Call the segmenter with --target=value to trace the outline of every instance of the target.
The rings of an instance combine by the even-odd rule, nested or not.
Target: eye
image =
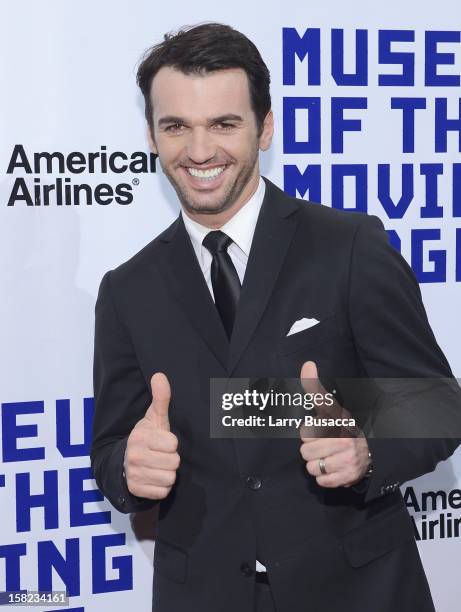
[[[181,124],[177,123],[169,125],[165,129],[165,131],[170,132],[177,132],[181,131],[181,128],[185,127]]]
[[[221,130],[229,130],[235,127],[234,126],[234,125],[230,123],[225,122],[221,122],[214,125],[217,127]]]

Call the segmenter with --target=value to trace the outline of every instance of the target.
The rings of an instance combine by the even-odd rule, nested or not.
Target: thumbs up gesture
[[[357,427],[347,428],[340,425],[332,427],[308,428],[303,425],[300,429],[301,443],[300,451],[305,462],[308,473],[315,477],[318,484],[323,487],[334,488],[341,486],[348,487],[360,481],[366,473],[371,462],[371,458],[366,439],[361,429]],[[315,362],[309,361],[303,364],[300,375],[302,387],[306,393],[327,393],[318,378],[317,368]],[[348,419],[352,416],[347,411],[335,401],[327,408],[323,407],[317,408],[317,416],[337,419]],[[340,437],[330,437],[332,433]]]
[[[180,458],[177,451],[178,445],[178,439],[170,430],[168,413],[171,396],[171,390],[167,377],[162,373],[157,372],[151,378],[152,401],[147,410],[144,417],[135,425],[128,438],[124,460],[124,468],[129,491],[136,496],[156,500],[165,498],[169,493],[176,479],[176,472],[180,463]]]

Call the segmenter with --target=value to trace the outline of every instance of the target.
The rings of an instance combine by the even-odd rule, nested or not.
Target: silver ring
[[[325,458],[320,458],[319,461],[319,467],[321,474],[326,475],[327,473],[325,465]]]

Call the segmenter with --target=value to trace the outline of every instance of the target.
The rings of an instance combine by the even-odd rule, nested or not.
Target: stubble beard
[[[183,186],[163,164],[160,159],[160,164],[165,175],[176,192],[181,204],[188,213],[195,214],[217,214],[229,209],[238,199],[248,183],[252,175],[258,160],[259,145],[256,145],[252,155],[248,162],[243,165],[239,173],[233,182],[229,184],[226,190],[217,202],[215,200],[216,196],[210,195],[210,202],[195,200],[187,188]]]

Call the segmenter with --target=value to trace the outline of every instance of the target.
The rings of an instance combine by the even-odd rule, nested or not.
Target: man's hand
[[[180,463],[180,458],[177,451],[178,439],[170,430],[168,415],[169,404],[171,396],[170,386],[167,377],[162,373],[155,373],[151,379],[152,401],[148,408],[144,417],[135,425],[128,438],[124,461],[124,468],[129,491],[135,496],[158,500],[167,497],[176,479],[176,472]]]
[[[324,437],[331,434],[331,429],[327,428],[310,430],[304,426],[299,430],[302,442],[300,449],[301,454],[306,463],[306,469],[316,480],[321,487],[335,488],[341,486],[348,487],[360,481],[366,473],[371,461],[367,442],[362,431],[358,428],[334,430],[339,432],[341,437]],[[303,364],[301,371],[301,383],[306,393],[327,393],[318,379],[316,364],[312,360]],[[322,407],[316,411],[319,417],[344,418],[350,418],[350,414],[336,402],[327,410]],[[322,462],[326,473],[322,474],[321,467]]]

